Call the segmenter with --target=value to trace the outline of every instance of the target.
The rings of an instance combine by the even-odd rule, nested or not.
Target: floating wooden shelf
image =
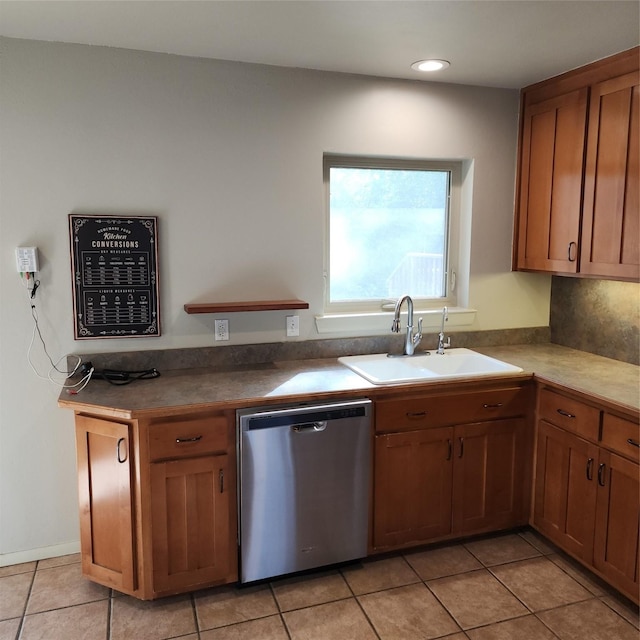
[[[308,309],[310,304],[301,300],[293,299],[288,300],[251,301],[237,302],[214,303],[184,304],[184,310],[189,314],[247,312],[258,311],[301,309]]]

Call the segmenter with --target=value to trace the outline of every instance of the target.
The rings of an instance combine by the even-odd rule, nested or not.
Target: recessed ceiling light
[[[426,60],[422,60],[415,62],[411,65],[411,68],[417,71],[425,72],[432,71],[438,71],[446,68],[450,66],[450,64],[448,61],[439,59],[430,59]]]

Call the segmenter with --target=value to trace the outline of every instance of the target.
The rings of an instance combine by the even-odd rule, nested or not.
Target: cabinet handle
[[[117,461],[122,464],[123,463],[127,461],[127,450],[125,446],[124,452],[125,454],[123,458],[121,458],[121,445],[122,443],[126,443],[126,438],[122,437],[118,439],[117,444]]]
[[[573,263],[576,259],[575,251],[574,253],[571,249],[577,249],[577,243],[573,241],[569,243],[568,248],[568,261]]]
[[[177,444],[187,443],[192,442],[196,442],[202,439],[203,435],[201,435],[189,438],[177,438],[176,441]]]
[[[447,440],[448,447],[448,451],[446,459],[448,461],[450,461],[452,457],[452,440],[450,439]]]
[[[224,491],[224,470],[220,468],[219,473],[220,493],[223,493]]]
[[[640,443],[630,438],[628,440],[627,438],[627,443],[631,445],[636,447],[640,447]]]
[[[568,418],[572,418],[572,419],[576,417],[575,415],[565,411],[561,409],[557,409],[557,413],[558,413],[563,416]]]
[[[424,417],[427,415],[427,411],[423,411],[419,412],[407,412],[406,415],[409,419],[419,419]]]
[[[593,458],[589,458],[587,462],[586,469],[586,476],[589,481],[592,481],[593,479],[592,469],[594,460]]]
[[[487,404],[485,404],[487,403],[483,404],[483,408],[488,409],[490,409],[499,408],[503,406],[503,403]]]
[[[602,487],[606,486],[605,485],[604,477],[604,473],[606,466],[603,462],[599,465],[598,474],[598,484]]]
[[[458,458],[462,458],[464,453],[464,439],[463,437],[459,437],[460,447]]]

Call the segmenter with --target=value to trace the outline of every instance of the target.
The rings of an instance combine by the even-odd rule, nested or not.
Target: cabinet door
[[[592,560],[596,497],[596,475],[598,455],[598,447],[570,433],[540,420],[538,430],[535,490],[534,524],[540,531],[567,551],[588,562]]]
[[[411,432],[376,436],[375,448],[374,528],[373,543],[378,548],[398,546],[412,542],[419,542],[448,534],[451,529],[452,445],[452,428],[435,428]]]
[[[577,267],[582,189],[582,181],[587,103],[587,90],[583,89],[526,107],[523,118],[523,135],[521,145],[517,251],[516,268],[567,273],[576,273]]]
[[[582,245],[580,263],[581,273],[614,278],[637,280],[640,276],[640,165],[640,73],[634,72],[601,83],[592,87],[590,100],[588,142],[586,163]]]
[[[598,482],[594,558],[594,565],[615,586],[637,601],[638,597],[638,582],[639,566],[638,561],[640,486],[639,469],[637,464],[605,451],[601,450],[597,476]]]
[[[224,582],[235,578],[235,530],[231,530],[231,506],[234,499],[235,491],[229,471],[228,455],[220,455],[151,464],[151,489],[153,568],[153,587],[156,594],[212,582]]]
[[[104,585],[120,590],[130,592],[136,589],[136,574],[134,558],[135,538],[132,502],[130,428],[128,424],[76,415],[76,434],[79,493],[82,568],[85,575]]]
[[[454,438],[453,525],[453,533],[467,533],[506,528],[521,523],[523,502],[522,489],[524,478],[524,419],[509,419],[455,427]]]

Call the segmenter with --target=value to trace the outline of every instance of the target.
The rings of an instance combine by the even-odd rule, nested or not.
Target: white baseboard
[[[80,552],[80,541],[76,541],[67,543],[22,551],[4,554],[0,554],[0,567],[29,562],[67,555],[74,554]]]

